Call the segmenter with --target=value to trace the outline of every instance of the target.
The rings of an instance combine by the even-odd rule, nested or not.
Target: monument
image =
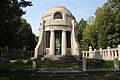
[[[56,57],[61,57],[67,55],[79,56],[80,54],[79,45],[77,39],[77,37],[75,31],[75,18],[69,10],[64,7],[60,6],[55,6],[57,7],[50,8],[44,15],[41,19],[40,26],[39,30],[40,30],[39,40],[36,46],[35,51],[34,58],[36,58],[36,59],[40,56],[46,57],[54,59]]]

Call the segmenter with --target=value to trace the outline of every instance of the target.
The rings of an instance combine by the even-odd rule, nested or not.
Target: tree
[[[120,22],[119,24],[120,20],[120,1],[118,0],[107,0],[109,1],[102,6],[102,7],[97,9],[96,14],[96,23],[99,25],[95,25],[99,28],[100,33],[99,31],[99,37],[98,41],[99,43],[99,47],[106,48],[107,46],[116,47],[117,47],[118,44],[120,44],[120,31],[119,33],[120,27]]]
[[[87,20],[86,22],[83,18],[79,21],[80,22],[76,24],[77,29],[76,29],[78,41],[81,46],[82,35],[83,31],[83,30],[87,25]]]
[[[23,48],[21,47],[26,46],[29,50],[33,50],[35,48],[36,44],[35,36],[32,31],[30,24],[28,23],[27,22],[25,19],[21,19],[21,25],[17,33],[17,45],[15,45],[19,48]]]
[[[82,42],[81,41],[82,45],[82,49],[84,50],[87,50],[89,46],[92,46],[94,48],[106,48],[108,46],[113,47],[117,47],[118,44],[120,44],[120,0],[108,0],[107,3],[106,3],[101,7],[98,8],[95,13],[95,20],[90,24],[83,30],[83,39],[81,40]]]
[[[16,43],[16,39],[17,35],[16,34],[21,24],[20,20],[22,15],[26,13],[22,10],[22,6],[23,7],[31,6],[32,5],[31,2],[23,0],[20,1],[16,0],[0,0],[0,47],[8,46],[11,47],[15,47]]]
[[[92,46],[94,48],[98,48],[97,45],[98,45],[97,40],[98,42],[98,36],[97,27],[96,29],[95,25],[91,24],[93,25],[87,25],[87,26],[83,31],[83,37],[81,41],[81,45],[83,50],[88,50],[89,46]]]
[[[95,19],[94,16],[90,16],[87,21],[87,24],[91,25],[91,23],[92,25]]]

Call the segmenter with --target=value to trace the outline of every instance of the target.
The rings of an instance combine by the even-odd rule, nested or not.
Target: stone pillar
[[[82,51],[82,57],[84,57],[84,53]]]
[[[118,45],[118,49],[119,61],[120,59],[120,45]]]
[[[23,49],[23,51],[26,51],[26,46],[24,44]]]
[[[111,59],[110,51],[110,47],[107,47],[107,52],[108,56],[107,59]]]
[[[5,50],[8,51],[8,46],[5,46]]]
[[[89,45],[89,58],[93,58],[92,49],[91,45],[90,47]]]
[[[33,57],[31,58],[32,62],[32,69],[35,70],[37,69],[36,63],[36,61],[37,63],[36,58]]]
[[[54,55],[55,53],[55,31],[52,30],[51,32],[50,39],[50,55]]]
[[[83,57],[82,64],[82,70],[85,71],[86,71],[86,59],[87,58]]]
[[[114,65],[115,69],[119,69],[119,67],[118,58],[114,58]]]
[[[102,52],[102,48],[98,49],[100,50],[100,59],[103,59],[103,57],[102,54],[103,56]]]
[[[116,49],[115,52],[115,58],[118,58]]]
[[[98,59],[98,55],[97,54],[96,49],[94,49],[94,57],[92,58],[97,59]]]
[[[114,59],[114,55],[113,51],[111,51],[112,55],[112,59]]]
[[[66,39],[66,31],[62,31],[62,49],[61,49],[62,51],[62,55],[66,55],[66,42],[67,44]]]

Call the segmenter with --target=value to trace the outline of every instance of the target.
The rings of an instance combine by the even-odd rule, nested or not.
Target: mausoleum
[[[41,56],[52,58],[59,57],[66,55],[80,56],[78,55],[80,55],[79,46],[77,39],[77,37],[75,31],[75,26],[76,22],[75,18],[69,10],[64,7],[60,6],[55,6],[57,7],[53,7],[48,10],[41,19],[39,31],[40,31],[39,40],[37,44],[35,49],[35,53],[34,58],[39,58],[37,57]]]

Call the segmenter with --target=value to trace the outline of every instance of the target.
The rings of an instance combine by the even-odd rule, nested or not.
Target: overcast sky
[[[95,11],[97,8],[102,6],[107,0],[26,0],[28,1],[32,1],[33,6],[25,8],[24,11],[25,9],[26,13],[23,17],[23,18],[27,19],[28,23],[30,23],[30,24],[32,28],[33,33],[38,36],[39,35],[39,31],[38,31],[40,20],[44,13],[47,12],[48,9],[55,6],[63,6],[67,8],[75,17],[78,22],[81,18],[82,18],[86,20],[91,16],[94,16]]]

